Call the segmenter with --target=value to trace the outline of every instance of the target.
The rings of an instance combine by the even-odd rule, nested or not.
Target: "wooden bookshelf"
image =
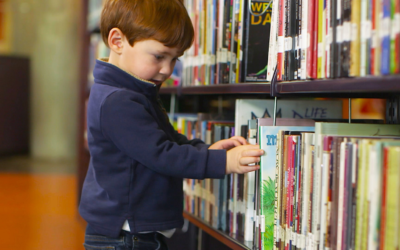
[[[234,238],[225,233],[210,226],[208,223],[201,219],[196,217],[191,214],[187,212],[183,212],[183,217],[202,230],[213,237],[227,246],[234,250],[244,250],[242,249],[251,250],[252,248],[252,243],[254,242],[245,242]]]

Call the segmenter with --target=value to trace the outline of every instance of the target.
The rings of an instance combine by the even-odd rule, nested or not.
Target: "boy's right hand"
[[[241,174],[257,170],[261,167],[259,165],[255,165],[249,166],[247,165],[254,163],[258,163],[260,160],[260,156],[264,154],[264,150],[260,150],[259,145],[241,145],[243,146],[238,146],[231,149],[227,151],[227,155],[226,174],[235,173]]]

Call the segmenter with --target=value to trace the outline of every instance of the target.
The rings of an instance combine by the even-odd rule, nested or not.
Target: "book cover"
[[[267,81],[267,71],[268,65],[269,51],[271,24],[272,4],[266,9],[270,2],[271,1],[267,1],[253,0],[250,7],[251,11],[247,14],[249,14],[249,25],[247,49],[246,60],[247,58],[247,71],[245,77],[245,82]]]
[[[279,126],[259,126],[259,142],[260,148],[264,150],[265,154],[261,158],[260,164],[261,174],[260,178],[261,194],[261,214],[265,216],[265,228],[261,228],[262,234],[262,245],[264,249],[269,249],[273,248],[274,242],[274,216],[275,182],[276,156],[276,142],[278,130],[303,131],[313,131],[315,127]]]
[[[286,118],[321,119],[336,118],[338,119],[342,117],[342,100],[283,100],[277,103],[277,117],[282,118]],[[272,118],[274,109],[274,100],[250,99],[236,99],[235,108],[235,134],[240,134],[240,127],[247,124],[248,120],[259,118]]]

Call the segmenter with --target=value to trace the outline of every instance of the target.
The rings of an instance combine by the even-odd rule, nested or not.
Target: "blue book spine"
[[[385,75],[390,73],[390,22],[391,24],[390,15],[390,0],[382,0],[382,11],[383,15],[381,23],[381,28],[382,40],[381,44],[382,48],[381,55],[381,75]]]

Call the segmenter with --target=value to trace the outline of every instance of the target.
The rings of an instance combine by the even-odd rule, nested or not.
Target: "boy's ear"
[[[114,51],[115,53],[119,54],[122,52],[124,35],[123,34],[120,29],[116,28],[112,28],[109,33],[108,40],[108,44],[110,49]]]

